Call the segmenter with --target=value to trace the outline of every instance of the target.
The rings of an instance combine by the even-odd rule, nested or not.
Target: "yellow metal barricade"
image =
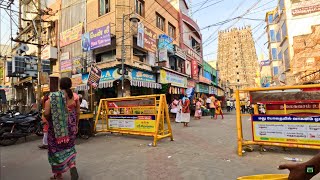
[[[250,145],[271,146],[316,149],[320,149],[320,85],[306,85],[302,86],[292,86],[264,88],[256,88],[252,89],[236,90],[236,111],[238,155],[242,156],[243,146]],[[243,137],[242,116],[251,116],[252,125],[252,140],[245,140]],[[242,114],[241,110],[245,100],[249,100],[252,108],[252,114]],[[240,93],[248,95],[246,99],[240,99]]]
[[[168,106],[166,100],[166,96],[163,94],[159,95],[155,95],[137,96],[118,98],[102,99],[100,101],[95,122],[95,132],[106,132],[126,134],[147,136],[151,136],[154,138],[153,142],[153,146],[157,146],[157,141],[163,138],[169,137],[173,140],[171,125],[170,123]]]
[[[288,180],[288,175],[280,174],[265,174],[263,175],[258,175],[250,176],[240,177],[236,179],[238,180]]]

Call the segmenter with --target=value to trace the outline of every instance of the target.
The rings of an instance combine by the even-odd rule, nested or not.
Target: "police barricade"
[[[153,146],[156,146],[158,140],[168,137],[173,141],[172,131],[169,117],[169,113],[168,106],[166,100],[166,96],[163,94],[159,95],[133,96],[129,97],[117,98],[102,99],[100,100],[95,122],[95,133],[104,132],[118,133],[125,134],[147,136],[151,136],[154,138],[153,142]]]
[[[290,147],[297,148],[320,149],[320,85],[306,85],[302,86],[289,86],[265,88],[257,88],[240,90],[236,90],[236,108],[238,148],[238,155],[242,157],[243,151],[243,146],[253,145],[268,146]],[[245,140],[243,137],[242,116],[251,116],[252,140]],[[252,108],[245,105],[248,104],[252,107]]]

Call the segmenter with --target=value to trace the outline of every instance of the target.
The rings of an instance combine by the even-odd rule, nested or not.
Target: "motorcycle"
[[[5,146],[7,146],[15,144],[18,140],[18,139],[24,137],[26,141],[27,136],[34,134],[41,136],[43,135],[43,131],[42,124],[41,114],[37,112],[30,112],[29,114],[25,115],[20,115],[19,113],[13,114],[14,113],[9,113],[5,116],[0,117],[0,145]]]

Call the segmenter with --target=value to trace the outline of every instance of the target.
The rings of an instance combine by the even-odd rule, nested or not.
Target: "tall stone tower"
[[[219,76],[223,83],[227,84],[228,87],[232,89],[252,87],[256,87],[257,85],[256,81],[257,77],[258,64],[258,60],[250,26],[248,26],[241,28],[233,28],[229,30],[219,31],[218,53],[218,57],[217,68],[219,71]]]

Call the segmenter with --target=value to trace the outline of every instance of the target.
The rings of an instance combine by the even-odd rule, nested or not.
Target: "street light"
[[[125,76],[124,69],[125,53],[125,31],[124,33],[125,29],[125,21],[127,17],[131,17],[129,19],[129,21],[135,24],[139,22],[140,20],[135,13],[131,13],[126,15],[124,14],[123,13],[122,24],[122,46],[121,55],[122,75],[122,79],[121,83],[122,83],[121,89],[122,93],[122,97],[124,97],[124,80]]]

